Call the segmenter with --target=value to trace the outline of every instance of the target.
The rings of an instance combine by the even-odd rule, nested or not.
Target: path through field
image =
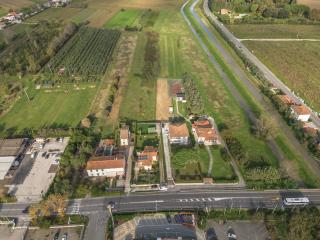
[[[171,105],[171,99],[169,96],[168,83],[167,79],[158,79],[157,82],[157,96],[156,115],[156,119],[159,120],[168,120],[170,116],[169,109],[169,108]]]

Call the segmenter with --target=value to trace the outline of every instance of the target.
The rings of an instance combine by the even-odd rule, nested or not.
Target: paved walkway
[[[130,192],[131,181],[132,165],[132,158],[134,147],[135,146],[130,146],[128,151],[127,158],[126,172],[125,181],[125,192],[128,193]]]
[[[162,129],[162,134],[163,146],[166,169],[166,173],[168,182],[170,185],[170,182],[173,183],[173,179],[171,167],[171,160],[169,146],[169,141],[168,137],[167,132],[169,128],[169,124],[167,123],[165,123],[165,125]]]
[[[212,168],[213,166],[213,158],[212,153],[210,149],[210,146],[206,145],[205,147],[207,151],[209,158],[210,161],[209,164],[207,176],[211,177]]]

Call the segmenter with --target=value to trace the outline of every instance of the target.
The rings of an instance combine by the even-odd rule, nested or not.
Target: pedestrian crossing
[[[188,199],[178,199],[179,202],[212,202],[216,200],[213,198],[190,198]]]

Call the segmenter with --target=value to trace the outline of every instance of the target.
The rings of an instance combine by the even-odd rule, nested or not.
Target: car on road
[[[67,240],[68,238],[68,233],[64,233],[61,239],[62,240]]]
[[[29,206],[27,206],[22,212],[22,213],[27,214],[29,213]]]
[[[227,231],[227,236],[229,240],[236,240],[237,238],[236,234],[235,233],[235,232],[232,227],[229,226],[228,230]]]
[[[56,232],[53,239],[55,240],[59,240],[60,232],[60,230]]]
[[[170,215],[166,215],[166,220],[167,218],[168,223],[172,223],[172,219]]]
[[[206,232],[206,239],[209,240],[218,240],[215,230],[213,228],[209,228]]]
[[[159,188],[160,191],[167,191],[168,190],[167,183],[160,183]]]

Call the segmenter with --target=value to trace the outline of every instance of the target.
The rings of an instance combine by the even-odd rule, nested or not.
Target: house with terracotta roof
[[[279,100],[281,102],[285,105],[290,106],[295,104],[295,102],[287,95],[277,95],[277,97]]]
[[[130,132],[129,127],[125,125],[126,126],[122,126],[120,129],[120,145],[123,146],[128,146],[130,142]]]
[[[137,160],[136,165],[139,169],[150,170],[152,169],[152,166],[154,162],[158,161],[158,149],[154,147],[150,146],[145,146],[144,150],[140,152],[137,152]]]
[[[308,121],[311,115],[310,111],[303,105],[295,105],[291,106],[291,112],[295,119],[299,121],[306,122]]]
[[[312,122],[306,122],[303,124],[302,131],[309,136],[314,137],[316,137],[317,136],[319,132],[319,128]]]
[[[170,123],[169,126],[169,133],[168,133],[170,144],[177,144],[184,145],[188,145],[190,141],[189,135],[189,131],[187,127],[186,123]]]
[[[196,140],[198,144],[211,145],[221,144],[217,131],[214,128],[211,123],[208,119],[202,119],[204,120],[199,120],[194,122],[192,125],[192,129],[195,139]]]
[[[231,14],[231,10],[225,8],[221,8],[223,9],[220,9],[220,14],[223,15]]]
[[[89,159],[86,165],[86,169],[88,176],[93,177],[118,177],[122,178],[124,176],[125,172],[125,156],[120,154],[118,155],[106,156],[92,157]]]

